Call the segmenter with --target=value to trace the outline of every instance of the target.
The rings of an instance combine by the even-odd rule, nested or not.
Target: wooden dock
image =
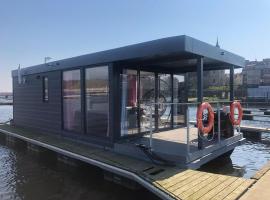
[[[239,199],[242,200],[253,200],[257,199],[262,200],[269,200],[270,198],[270,189],[269,191],[270,183],[270,163],[269,161],[266,165],[253,176],[252,179],[256,180],[256,183]]]
[[[152,183],[175,199],[190,200],[201,199],[199,200],[217,199],[236,199],[240,197],[254,182],[254,180],[246,179],[242,178],[216,174],[198,171],[192,170],[177,171],[174,175],[173,170],[170,170],[152,178]]]
[[[0,132],[8,137],[12,137],[18,140],[48,149],[62,155],[85,162],[98,167],[104,170],[129,179],[136,182],[158,196],[162,199],[180,199],[184,200],[203,199],[237,199],[246,192],[256,180],[222,175],[199,171],[166,166],[161,166],[148,162],[117,154],[109,150],[99,148],[90,146],[66,139],[62,137],[33,132],[25,129],[21,129],[5,125],[0,125]]]

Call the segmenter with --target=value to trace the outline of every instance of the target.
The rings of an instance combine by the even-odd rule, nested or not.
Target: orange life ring
[[[243,111],[242,107],[240,103],[235,101],[234,103],[233,101],[230,105],[230,119],[232,124],[235,125],[240,125],[240,124],[242,120],[243,115]],[[238,119],[235,119],[235,108],[239,109],[238,110]]]
[[[214,112],[211,106],[208,102],[204,102],[198,107],[197,114],[197,126],[200,131],[201,132],[205,134],[209,133],[212,129],[214,124]],[[207,125],[204,125],[203,120],[203,112],[206,108],[208,111],[208,121]]]

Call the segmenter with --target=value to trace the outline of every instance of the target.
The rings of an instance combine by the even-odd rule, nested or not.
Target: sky
[[[17,69],[19,64],[23,67],[44,63],[44,57],[48,56],[55,60],[71,57],[155,39],[185,34],[214,45],[218,36],[221,48],[231,51],[250,60],[259,60],[270,57],[270,0],[264,0],[140,0],[47,0],[0,0],[0,92],[12,91],[11,70]]]

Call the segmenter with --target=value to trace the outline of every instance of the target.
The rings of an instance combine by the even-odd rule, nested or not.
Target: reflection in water
[[[243,177],[246,172],[244,165],[243,167],[241,167],[233,164],[233,163],[232,159],[229,157],[221,157],[223,158],[218,158],[208,163],[200,168],[201,171],[203,171],[215,173],[219,174],[235,176],[239,177]]]
[[[18,199],[18,196],[16,192],[16,185],[18,181],[17,179],[16,181],[16,155],[10,151],[7,147],[1,146],[0,147],[0,153],[1,151],[0,158],[0,199]]]
[[[252,176],[270,160],[270,133],[262,133],[260,139],[252,137],[253,138],[245,138],[247,139],[246,143],[240,146],[236,147],[230,158],[224,159],[226,158],[219,158],[210,162],[202,167],[201,170],[216,173],[229,175],[249,178]]]

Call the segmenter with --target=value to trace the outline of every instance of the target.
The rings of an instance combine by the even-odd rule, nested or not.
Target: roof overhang
[[[99,52],[80,56],[61,60],[48,63],[25,68],[21,70],[21,75],[33,74],[51,71],[68,69],[70,68],[87,66],[118,62],[123,63],[143,63],[149,67],[154,66],[160,66],[166,68],[177,68],[186,69],[186,71],[193,71],[196,67],[197,58],[202,57],[204,58],[204,69],[207,70],[228,69],[232,65],[236,68],[244,67],[245,59],[242,57],[227,51],[188,36],[183,35],[150,41],[118,48]],[[12,76],[17,76],[18,70],[12,70]]]

